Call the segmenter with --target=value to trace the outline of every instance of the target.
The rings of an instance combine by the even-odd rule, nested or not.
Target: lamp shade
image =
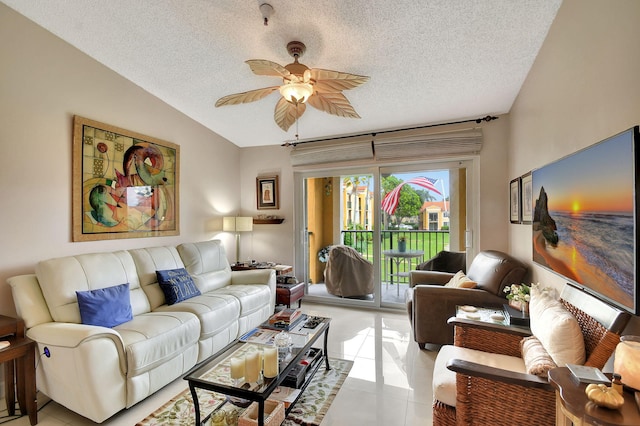
[[[224,217],[223,220],[223,231],[230,232],[234,232],[235,230],[236,217]]]
[[[294,103],[305,103],[308,98],[313,94],[313,86],[309,83],[294,82],[290,82],[283,85],[279,88],[279,90],[282,96],[288,101]]]
[[[245,232],[252,231],[253,227],[253,217],[243,217],[235,216],[233,217],[223,217],[223,231],[232,232]]]
[[[247,232],[252,231],[253,227],[253,218],[251,217],[237,217],[236,220],[236,231],[241,232]]]
[[[622,336],[615,350],[614,365],[614,373],[620,374],[622,382],[627,386],[636,390],[640,390],[640,336]]]

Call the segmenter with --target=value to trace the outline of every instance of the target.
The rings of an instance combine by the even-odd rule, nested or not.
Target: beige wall
[[[636,0],[618,0],[614,2],[602,0],[565,0],[517,99],[510,114],[509,180],[574,152],[640,123],[640,56],[637,51],[640,38],[640,2]],[[527,225],[509,225],[509,245],[511,253],[530,264],[532,256],[531,227]],[[559,288],[564,284],[564,280],[540,267],[532,266],[531,281],[554,285]]]
[[[480,224],[480,235],[475,237],[479,243],[476,251],[490,249],[508,252],[508,243],[506,227],[509,222],[508,199],[508,184],[507,171],[508,155],[507,148],[510,123],[508,115],[500,116],[498,120],[482,124],[483,132],[483,144],[480,159],[480,194],[472,194],[467,203],[467,209],[477,208],[468,204],[473,203],[479,204]],[[472,182],[467,181],[467,192],[473,192]]]
[[[0,144],[2,148],[0,158],[0,314],[16,315],[6,278],[17,274],[32,273],[36,262],[47,258],[80,253],[161,245],[206,239],[219,235],[222,214],[238,212],[240,205],[240,149],[167,105],[5,6],[0,4]],[[75,114],[179,144],[181,149],[180,211],[181,218],[181,236],[77,243],[71,242],[71,176],[72,118]],[[220,235],[228,244],[233,257],[233,238],[225,233]]]
[[[241,246],[241,260],[246,260],[248,256],[257,261],[272,261],[290,265],[293,265],[294,254],[293,237],[294,222],[293,205],[294,201],[293,192],[293,173],[289,159],[289,148],[276,146],[241,148],[241,160],[242,170],[240,174],[241,192],[240,200],[243,213],[255,217],[259,215],[273,215],[286,219],[282,224],[255,224],[252,232],[248,235],[242,235]],[[256,176],[279,176],[279,184],[280,190],[278,210],[258,210],[256,195]]]

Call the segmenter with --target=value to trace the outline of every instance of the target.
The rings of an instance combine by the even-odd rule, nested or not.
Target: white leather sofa
[[[129,408],[185,373],[197,363],[218,352],[241,335],[265,321],[275,310],[275,272],[271,270],[231,271],[223,246],[219,240],[178,245],[71,256],[42,261],[37,264],[35,274],[17,276],[8,279],[18,315],[24,320],[28,337],[37,342],[39,354],[36,374],[38,390],[62,405],[98,423],[102,422],[124,408]],[[133,319],[112,328],[82,324],[76,292],[117,286],[128,282]],[[170,305],[165,304],[165,297],[157,281],[156,270],[185,268],[192,277],[201,295]]]

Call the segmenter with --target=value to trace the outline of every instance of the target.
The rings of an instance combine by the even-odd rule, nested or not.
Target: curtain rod
[[[287,147],[292,146],[294,147],[300,144],[319,142],[344,139],[357,137],[370,135],[370,136],[374,137],[379,134],[384,134],[402,131],[422,129],[442,126],[459,124],[471,122],[480,123],[483,121],[488,122],[498,119],[499,117],[488,115],[482,118],[464,120],[452,122],[433,124],[421,126],[374,132],[370,132],[358,134],[335,137],[328,138],[294,142],[285,142],[280,146]]]

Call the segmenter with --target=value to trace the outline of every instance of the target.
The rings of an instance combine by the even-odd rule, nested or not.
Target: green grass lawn
[[[424,252],[423,256],[418,258],[408,259],[400,265],[400,271],[393,270],[394,273],[403,273],[415,269],[417,265],[433,257],[440,251],[449,246],[450,236],[449,232],[430,232],[426,231],[420,232],[388,231],[383,231],[381,251],[389,250],[398,248],[398,237],[402,235],[406,237],[406,244],[407,250],[419,250]],[[346,230],[345,243],[354,247],[366,258],[373,262],[373,233],[369,231],[364,232],[362,231],[351,234]],[[383,263],[381,272],[382,282],[387,281],[389,275],[390,260],[383,255],[382,258]],[[353,242],[349,239],[356,239]],[[395,268],[395,262],[392,267]]]

